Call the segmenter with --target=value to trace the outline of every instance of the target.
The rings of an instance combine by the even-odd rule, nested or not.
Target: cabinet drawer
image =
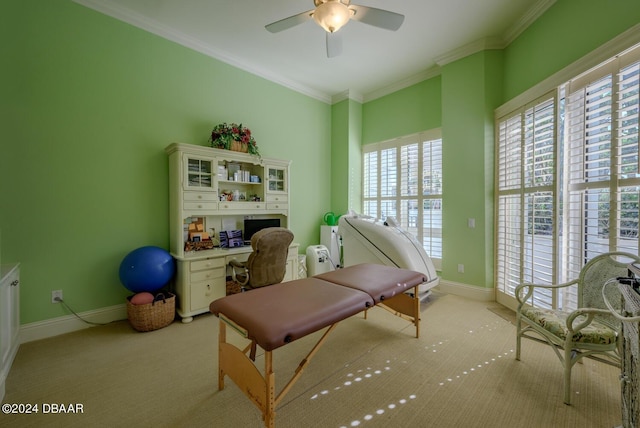
[[[210,269],[217,268],[225,266],[225,261],[224,257],[219,257],[215,258],[208,259],[195,261],[190,262],[190,271],[192,272]]]
[[[275,202],[288,203],[288,196],[287,194],[273,193],[267,193],[266,197],[266,201],[269,202]]]
[[[269,210],[287,210],[289,207],[288,203],[284,202],[280,203],[272,202],[268,202],[266,208]]]
[[[224,266],[219,268],[199,271],[191,273],[191,282],[202,281],[208,281],[213,280],[219,278],[225,278],[225,270]]]
[[[185,202],[184,205],[184,209],[187,210],[217,210],[219,205],[215,202]]]
[[[220,202],[219,207],[220,210],[245,210],[249,211],[256,210],[261,210],[265,209],[265,202]]]
[[[191,297],[190,308],[191,311],[197,311],[203,309],[208,309],[209,305],[212,301],[225,296],[226,294],[226,282],[224,277],[211,281],[191,282],[190,297]]]
[[[183,197],[185,202],[189,201],[194,202],[217,202],[217,191],[212,192],[184,192]]]

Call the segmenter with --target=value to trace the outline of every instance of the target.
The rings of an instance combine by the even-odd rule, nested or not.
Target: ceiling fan
[[[269,24],[264,27],[270,32],[276,33],[290,28],[312,19],[319,25],[326,30],[326,44],[327,54],[329,58],[339,55],[342,49],[342,43],[340,37],[336,32],[341,28],[351,19],[377,27],[393,31],[397,31],[404,21],[404,15],[376,8],[352,4],[349,0],[314,0],[315,9],[300,13]]]

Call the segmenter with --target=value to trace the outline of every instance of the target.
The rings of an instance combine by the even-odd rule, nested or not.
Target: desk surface
[[[246,246],[230,248],[215,248],[208,250],[194,251],[185,253],[183,257],[172,253],[171,254],[175,259],[182,260],[196,260],[219,257],[223,257],[231,255],[251,253],[253,248],[249,245]],[[289,248],[298,250],[299,244],[297,243],[292,243]]]

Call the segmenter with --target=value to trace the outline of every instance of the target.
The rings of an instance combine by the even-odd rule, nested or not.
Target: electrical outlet
[[[51,302],[54,303],[58,303],[63,300],[63,291],[61,290],[53,290],[51,294]]]

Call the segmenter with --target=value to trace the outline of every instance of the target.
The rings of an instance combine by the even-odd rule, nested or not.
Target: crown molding
[[[429,79],[441,74],[441,67],[447,64],[484,50],[496,49],[500,50],[506,47],[519,35],[534,22],[558,0],[540,0],[508,30],[503,37],[487,38],[479,40],[448,52],[435,58],[435,62],[437,65],[401,81],[378,89],[369,93],[364,95],[364,103],[373,100]]]
[[[352,90],[346,90],[334,95],[331,98],[331,104],[335,104],[347,99],[350,99],[359,102],[361,105],[363,102],[363,98],[362,94]]]
[[[539,0],[528,10],[526,14],[521,17],[503,36],[505,42],[505,46],[508,46],[534,22],[548,10],[558,0]]]
[[[506,45],[503,39],[499,37],[494,37],[492,38],[487,38],[481,39],[458,48],[448,52],[435,58],[435,63],[441,67],[445,65],[481,51],[495,49],[504,49]]]
[[[441,74],[441,70],[439,66],[435,65],[423,71],[391,84],[380,88],[364,95],[363,102],[368,102],[408,87],[437,76]]]
[[[159,36],[245,71],[325,103],[331,103],[331,97],[323,92],[317,91],[293,81],[285,79],[278,75],[269,72],[242,61],[225,51],[212,48],[200,40],[170,28],[123,7],[112,5],[106,5],[98,0],[73,0],[74,2]]]
[[[634,46],[640,44],[640,24],[637,24],[610,40],[601,45],[582,57],[530,88],[515,97],[499,107],[495,111],[495,117],[500,117],[541,96],[609,59]]]
[[[442,74],[439,67],[481,51],[491,49],[503,49],[509,44],[556,2],[556,0],[538,0],[528,12],[509,29],[503,37],[489,38],[476,41],[439,56],[435,60],[436,65],[402,80],[385,86],[363,95],[348,90],[332,95],[311,88],[245,62],[225,51],[212,48],[201,40],[184,34],[121,6],[105,3],[98,0],[72,0],[76,3],[104,14],[201,53],[237,68],[307,96],[328,104],[334,104],[348,98],[361,102],[368,102]]]

